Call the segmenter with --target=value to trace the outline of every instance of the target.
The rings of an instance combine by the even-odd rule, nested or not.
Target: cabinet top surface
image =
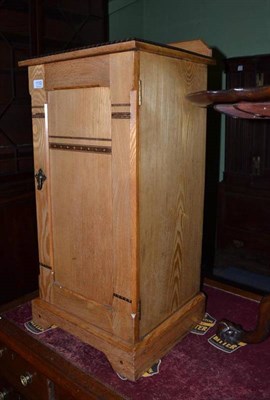
[[[174,46],[146,41],[139,39],[129,39],[121,41],[104,43],[78,49],[73,49],[62,52],[58,52],[53,54],[45,55],[41,57],[40,56],[19,62],[19,66],[31,66],[75,59],[95,56],[122,52],[127,51],[136,51],[140,50],[170,57],[189,60],[199,63],[206,64],[214,64],[214,61],[211,57],[193,52],[186,49],[182,49]]]

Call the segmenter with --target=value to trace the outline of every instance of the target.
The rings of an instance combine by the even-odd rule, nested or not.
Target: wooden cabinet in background
[[[115,370],[130,379],[135,380],[189,331],[204,313],[204,297],[200,292],[200,276],[205,150],[205,133],[206,111],[190,104],[185,97],[187,93],[206,89],[207,64],[212,63],[211,57],[165,46],[132,40],[123,42],[54,55],[26,61],[20,64],[29,67],[29,86],[32,99],[32,107],[38,228],[40,271],[40,298],[32,302],[34,322],[44,327],[55,324],[78,336],[84,341],[104,352]]]
[[[224,178],[219,191],[219,212],[218,223],[217,248],[219,255],[219,264],[241,266],[256,272],[270,273],[270,139],[270,120],[254,120],[234,119],[227,116],[226,121],[225,166]],[[226,60],[226,66],[227,88],[242,88],[270,85],[270,55],[239,57]]]

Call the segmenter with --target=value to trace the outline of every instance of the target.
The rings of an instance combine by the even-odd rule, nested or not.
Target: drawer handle
[[[2,357],[7,350],[7,348],[0,348],[0,359]],[[1,400],[1,397],[0,399]]]
[[[32,381],[33,375],[31,373],[27,372],[25,374],[20,376],[20,380],[22,385],[26,387],[28,385],[32,383]]]
[[[7,400],[9,396],[10,393],[11,392],[5,389],[3,389],[0,393],[0,400]]]

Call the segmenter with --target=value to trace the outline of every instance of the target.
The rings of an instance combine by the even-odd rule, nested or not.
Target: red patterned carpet
[[[85,344],[58,328],[35,336],[36,339],[41,341],[73,363],[79,368],[92,375],[118,393],[125,399],[144,400],[185,400],[270,400],[270,338],[261,344],[245,346],[230,354],[220,351],[208,343],[208,338],[216,332],[214,326],[205,336],[190,334],[167,355],[162,360],[159,374],[149,377],[140,379],[135,383],[120,380],[111,368],[105,356],[100,352]],[[226,318],[239,323],[247,330],[255,328],[258,303],[231,294],[211,287],[204,287],[208,298],[207,305],[207,312],[217,320]],[[23,323],[31,319],[31,308],[28,303],[6,314],[7,318],[15,322],[24,329]]]

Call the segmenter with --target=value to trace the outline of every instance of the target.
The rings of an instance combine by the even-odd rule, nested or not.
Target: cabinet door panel
[[[55,280],[68,289],[73,290],[82,295],[100,302],[109,303],[112,293],[112,272],[111,267],[112,257],[111,196],[110,155],[84,154],[80,152],[54,150],[50,151],[51,175],[52,213]]]
[[[111,124],[110,101],[110,89],[106,87],[93,87],[95,88],[74,89],[58,90],[48,92],[49,110],[49,116],[48,120],[49,126],[49,136],[74,138],[97,139],[110,139],[111,135],[110,122]]]
[[[65,90],[49,92],[48,115],[50,146],[50,173],[51,203],[53,234],[54,280],[58,287],[62,287],[83,297],[101,304],[111,304],[113,292],[112,264],[113,260],[112,247],[112,199],[111,176],[111,140],[104,142],[98,140],[110,135],[110,117],[109,90],[105,88],[89,88],[87,89]]]

